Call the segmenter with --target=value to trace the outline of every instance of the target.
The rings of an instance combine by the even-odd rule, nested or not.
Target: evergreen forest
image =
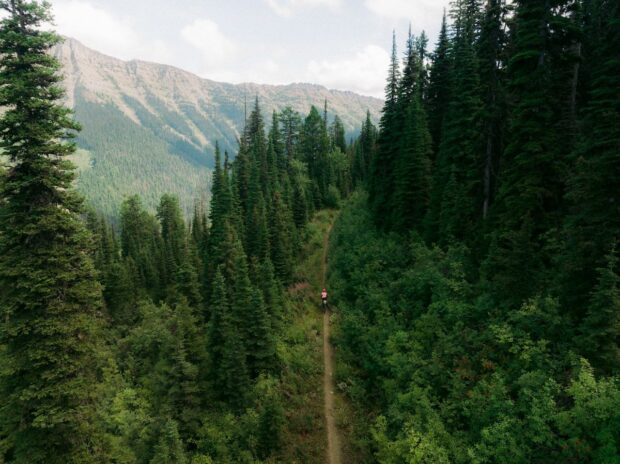
[[[453,0],[441,23],[441,33],[432,51],[426,34],[409,33],[401,50],[395,33],[381,120],[376,128],[369,111],[356,140],[348,140],[339,116],[328,117],[328,104],[302,115],[289,107],[266,115],[257,96],[250,108],[234,153],[215,144],[215,164],[203,187],[210,188],[210,202],[197,198],[190,218],[175,191],[161,196],[154,211],[152,194],[126,196],[121,204],[96,211],[75,191],[78,122],[64,105],[60,62],[48,51],[64,39],[46,26],[53,17],[49,3],[37,0],[0,0],[0,149],[0,464],[157,464],[268,463],[491,464],[620,463],[620,2],[613,0]],[[320,309],[320,290],[329,287],[328,311]]]

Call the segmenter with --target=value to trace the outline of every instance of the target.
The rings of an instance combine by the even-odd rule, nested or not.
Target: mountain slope
[[[140,193],[149,207],[153,207],[162,193],[171,192],[179,195],[185,210],[190,209],[196,198],[206,197],[209,169],[212,164],[214,143],[217,139],[222,147],[234,155],[245,112],[245,102],[257,96],[266,115],[287,105],[305,115],[312,105],[321,106],[327,99],[329,115],[338,114],[350,135],[358,129],[368,109],[376,119],[382,107],[381,100],[308,84],[294,84],[283,86],[248,84],[235,85],[210,81],[170,66],[138,61],[125,62],[91,50],[74,39],[67,40],[55,48],[54,53],[63,65],[68,105],[73,108],[84,128],[78,139],[80,150],[76,158],[80,171],[79,187],[93,206],[107,214],[114,214],[125,195]]]

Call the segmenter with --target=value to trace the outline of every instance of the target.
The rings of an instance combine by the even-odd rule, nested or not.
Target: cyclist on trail
[[[326,288],[323,288],[321,293],[321,297],[323,308],[326,309],[327,307],[327,302],[328,294]]]

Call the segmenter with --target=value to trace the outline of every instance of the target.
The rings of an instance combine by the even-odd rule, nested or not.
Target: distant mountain
[[[140,193],[149,207],[154,207],[162,193],[170,192],[179,195],[185,209],[189,210],[196,198],[206,197],[209,173],[213,163],[213,148],[216,140],[234,157],[244,118],[245,100],[249,105],[258,97],[268,123],[271,112],[289,106],[303,114],[307,113],[312,105],[321,106],[327,99],[329,115],[338,114],[350,135],[358,131],[368,109],[377,119],[382,106],[381,100],[348,92],[329,90],[321,86],[308,84],[294,84],[281,86],[249,84],[235,85],[211,81],[170,66],[138,61],[127,62],[107,56],[86,47],[70,37],[55,48],[54,53],[63,65],[67,92],[67,104],[74,109],[83,129],[77,141],[80,149],[75,159],[80,171],[78,187],[94,207],[107,214],[115,213],[125,195]]]

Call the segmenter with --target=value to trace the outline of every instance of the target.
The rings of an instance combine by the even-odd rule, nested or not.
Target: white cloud
[[[130,22],[114,16],[108,12],[85,1],[76,0],[68,1],[55,1],[53,11],[55,18],[56,29],[59,33],[79,40],[88,46],[99,51],[125,60],[137,58],[155,61],[167,61],[171,55],[169,48],[165,43],[159,40],[151,41],[146,40],[136,33]]]
[[[305,7],[317,7],[324,6],[335,10],[341,6],[342,0],[266,0],[267,4],[279,15],[285,17],[291,16],[298,10]]]
[[[448,2],[435,0],[365,0],[366,7],[372,12],[380,16],[386,17],[390,19],[407,19],[414,23],[425,20],[430,18],[434,21],[440,21],[443,9]]]
[[[368,45],[361,51],[357,53],[352,58],[339,61],[311,61],[308,65],[308,76],[310,81],[325,85],[330,88],[349,90],[363,94],[382,97],[389,61],[389,53],[384,49],[376,45]]]
[[[449,0],[365,0],[365,5],[368,10],[378,16],[393,22],[393,21],[404,20],[410,22],[413,28],[415,34],[419,34],[423,29],[433,42],[437,36],[440,28],[443,11],[449,4]]]
[[[197,19],[182,29],[181,36],[190,44],[196,48],[201,52],[204,65],[210,68],[217,68],[231,61],[234,57],[238,49],[237,45],[224,35],[217,24],[211,20],[207,19]],[[215,70],[216,73],[222,70]]]

